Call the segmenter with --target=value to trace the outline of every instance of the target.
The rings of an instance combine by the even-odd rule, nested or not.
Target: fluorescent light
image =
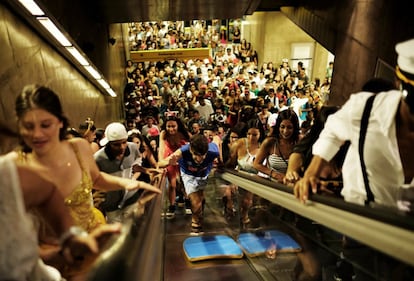
[[[113,89],[110,88],[105,90],[113,97],[116,97],[117,96],[115,92],[114,93]]]
[[[102,78],[101,77],[101,76],[97,70],[93,67],[89,65],[83,67],[91,74],[93,78],[97,80]]]
[[[98,79],[97,81],[102,87],[106,89],[110,88],[109,84],[103,79]]]
[[[31,0],[19,0],[19,1],[32,15],[37,16],[43,16],[44,14],[43,10],[33,1]]]
[[[84,65],[89,65],[89,63],[84,56],[80,53],[78,49],[72,46],[70,47],[66,47],[66,48],[71,54],[81,65],[86,66]]]
[[[37,17],[37,20],[48,30],[50,34],[54,36],[54,37],[61,45],[66,47],[72,45],[68,39],[66,37],[56,26],[48,17]]]
[[[117,96],[116,94],[107,82],[93,66],[91,66],[87,59],[70,41],[55,24],[50,18],[46,16],[43,10],[39,7],[35,1],[31,0],[18,0],[25,9],[34,16],[53,37],[64,47],[66,47],[66,49],[77,61],[81,65],[86,69],[89,73],[107,92],[107,93],[113,97]]]

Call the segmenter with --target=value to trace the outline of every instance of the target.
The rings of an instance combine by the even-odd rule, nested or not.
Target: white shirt
[[[20,182],[16,166],[12,159],[7,156],[0,156],[0,172],[2,176],[0,179],[1,192],[0,201],[0,210],[1,212],[0,221],[2,229],[0,232],[0,279],[5,280],[46,281],[55,281],[62,280],[60,274],[55,268],[45,265],[39,257],[37,235],[36,231],[31,219],[26,212],[23,195],[21,191]]]
[[[205,98],[205,105],[202,105],[197,102],[195,106],[195,107],[199,112],[200,116],[201,116],[206,120],[210,120],[210,115],[213,114],[214,114],[214,110],[212,106],[210,101],[207,101]]]
[[[404,178],[403,169],[397,142],[395,118],[402,95],[400,91],[392,90],[392,91],[379,93],[374,101],[369,121],[364,148],[364,159],[371,189],[376,203],[396,207],[397,189],[404,184]],[[358,150],[360,123],[366,101],[373,93],[362,92],[351,95],[349,99],[340,110],[328,117],[326,124],[318,139],[313,146],[313,154],[319,156],[328,161],[332,159],[344,141],[350,140],[351,144],[344,162],[342,170],[344,186],[341,194],[343,195],[346,201],[363,204],[366,198],[366,194]]]
[[[276,125],[276,121],[278,116],[278,113],[272,113],[267,120],[267,124],[269,128],[270,128]]]

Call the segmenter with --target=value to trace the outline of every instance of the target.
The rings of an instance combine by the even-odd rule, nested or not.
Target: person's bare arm
[[[263,142],[259,148],[258,153],[257,151],[256,157],[253,164],[253,167],[260,172],[265,174],[268,175],[270,174],[271,170],[270,168],[263,164],[264,161],[268,156],[271,152],[271,150],[273,146],[273,138],[272,138],[267,137]]]
[[[175,152],[166,158],[160,161],[158,161],[158,168],[164,168],[170,165],[177,165],[177,162],[181,159],[182,155],[181,149],[177,149]]]
[[[97,165],[93,156],[92,151],[89,144],[86,140],[81,139],[75,140],[82,155],[82,159],[84,162],[86,167],[88,167],[93,183],[94,188],[98,190],[104,191],[127,190],[145,189],[146,190],[157,193],[160,193],[160,189],[156,187],[144,182],[115,176],[100,171]]]
[[[284,184],[293,184],[300,179],[300,173],[302,168],[303,162],[303,158],[301,153],[299,153],[293,152],[289,157],[288,166],[284,179]]]
[[[294,194],[297,199],[304,203],[309,199],[309,189],[312,193],[316,193],[320,181],[319,177],[322,167],[328,163],[327,161],[322,158],[318,156],[314,155],[310,164],[305,172],[304,177],[297,182],[296,183],[294,189]]]
[[[61,234],[73,225],[73,220],[69,213],[68,209],[64,204],[64,200],[62,195],[55,185],[50,181],[41,176],[35,169],[22,165],[17,165],[17,169],[20,181],[20,184],[26,209],[37,207],[41,213],[54,229],[57,234]]]
[[[159,142],[158,157],[159,161],[162,160],[164,160],[165,150],[165,136],[166,132],[164,130],[160,132],[159,138]]]
[[[230,147],[230,154],[228,159],[225,164],[225,168],[234,169],[237,165],[238,152],[241,140],[237,140],[237,141],[233,143]]]
[[[87,232],[78,228],[79,232],[72,232],[74,225],[74,221],[70,214],[69,209],[65,206],[63,196],[54,184],[50,181],[41,176],[39,172],[32,168],[22,165],[17,165],[17,170],[20,181],[20,186],[26,208],[28,209],[36,207],[49,224],[60,238],[61,248],[64,258],[69,262],[73,262],[74,258],[82,257],[88,254],[96,254],[98,251],[98,244],[94,237],[88,236]]]

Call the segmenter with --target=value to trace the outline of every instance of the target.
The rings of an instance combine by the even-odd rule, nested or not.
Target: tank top
[[[253,167],[253,163],[255,159],[256,155],[254,155],[250,153],[247,141],[247,139],[245,139],[245,143],[247,152],[247,154],[240,159],[237,160],[239,170],[246,171],[246,172],[251,173],[257,174],[257,170]]]
[[[288,159],[284,159],[281,155],[278,155],[274,153],[273,153],[269,155],[267,160],[268,166],[268,167],[273,169],[280,173],[281,173],[285,174],[287,170],[288,164]],[[273,152],[274,151],[277,151],[277,143],[275,143]]]
[[[93,183],[89,171],[85,169],[77,146],[73,143],[69,142],[75,154],[80,167],[82,172],[81,180],[77,187],[64,199],[64,203],[69,209],[71,215],[74,221],[75,225],[79,226],[89,232],[96,228],[99,225],[107,223],[102,213],[98,209],[94,207],[93,202],[93,198],[92,193]],[[18,161],[21,163],[27,163],[27,155],[23,152],[19,151]]]

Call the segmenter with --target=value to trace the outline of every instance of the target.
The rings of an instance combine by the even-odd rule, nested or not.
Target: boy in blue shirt
[[[203,213],[204,189],[207,185],[209,175],[212,169],[214,160],[219,157],[219,149],[215,143],[209,143],[208,139],[203,135],[197,134],[190,139],[190,143],[183,146],[177,150],[167,158],[159,162],[158,165],[161,168],[171,165],[180,165],[180,172],[185,191],[191,202],[192,218],[191,229],[192,227],[191,235],[199,235],[203,233],[202,228]]]

